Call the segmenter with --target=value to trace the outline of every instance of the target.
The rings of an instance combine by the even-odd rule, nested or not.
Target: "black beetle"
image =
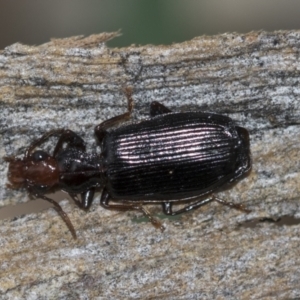
[[[76,233],[70,221],[57,202],[43,195],[55,188],[68,192],[80,208],[88,209],[93,201],[95,191],[98,187],[103,189],[100,203],[104,208],[118,210],[139,210],[149,217],[153,224],[162,228],[161,224],[152,217],[142,204],[149,203],[162,203],[163,212],[168,215],[175,215],[195,209],[214,200],[226,205],[246,211],[243,206],[223,201],[212,194],[225,185],[236,180],[249,171],[251,166],[249,135],[247,130],[234,124],[231,118],[217,114],[197,112],[173,112],[158,102],[152,102],[150,108],[150,119],[117,127],[117,128],[106,131],[118,123],[129,119],[133,105],[130,88],[126,88],[126,93],[128,101],[128,112],[105,121],[95,128],[95,133],[100,143],[102,150],[100,154],[86,152],[84,141],[76,134],[69,130],[60,129],[51,131],[32,143],[27,150],[23,159],[12,157],[5,158],[9,163],[9,169],[8,176],[11,188],[17,188],[24,185],[32,195],[51,202],[66,222],[74,237]],[[40,150],[33,150],[54,135],[58,134],[59,138],[52,155]],[[172,207],[174,203],[183,203],[188,202],[187,206],[176,211]],[[110,204],[110,200],[120,203],[116,204]],[[77,198],[77,194],[81,194],[81,201]]]

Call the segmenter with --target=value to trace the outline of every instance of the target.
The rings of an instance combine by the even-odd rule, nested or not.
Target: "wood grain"
[[[0,221],[0,294],[3,299],[37,299],[43,297],[49,299],[183,299],[283,299],[300,297],[299,221],[300,213],[300,91],[299,87],[300,63],[299,57],[300,31],[281,31],[272,33],[252,32],[244,35],[231,33],[209,37],[203,36],[184,43],[167,46],[133,46],[117,49],[106,47],[105,42],[119,33],[107,33],[86,37],[76,37],[52,41],[41,46],[11,45],[0,52],[0,186],[1,206],[30,201],[25,191],[13,191],[6,188],[7,163],[3,162],[3,156],[22,154],[31,141],[52,128],[70,128],[82,136],[91,151],[98,151],[92,129],[102,121],[126,111],[126,99],[122,88],[133,87],[134,106],[133,121],[148,117],[150,101],[157,100],[173,110],[197,110],[221,113],[230,116],[250,131],[253,166],[251,173],[231,189],[218,194],[221,198],[246,205],[253,212],[246,214],[213,203],[196,211],[177,218],[162,219],[166,228],[164,233],[157,231],[138,213],[122,213],[110,212],[100,208],[96,199],[90,212],[79,211],[67,202],[61,202],[76,228],[78,239],[74,240],[62,221],[51,209],[35,214]],[[149,209],[158,217],[162,216],[158,205]],[[294,221],[292,226],[287,221]]]

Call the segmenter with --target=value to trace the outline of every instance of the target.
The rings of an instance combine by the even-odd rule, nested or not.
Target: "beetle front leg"
[[[85,146],[84,142],[77,134],[70,130],[64,129],[59,129],[55,130],[52,130],[44,134],[43,136],[36,140],[32,142],[30,146],[27,149],[25,153],[25,157],[29,157],[34,149],[39,146],[43,143],[47,141],[50,137],[60,135],[60,137],[54,150],[54,152],[53,156],[55,157],[57,153],[61,150],[63,143],[68,143],[70,147],[71,146],[81,150],[85,152]]]
[[[101,196],[100,203],[100,204],[103,208],[111,210],[124,211],[137,210],[142,212],[150,221],[154,227],[159,229],[164,232],[164,227],[159,220],[155,219],[146,208],[141,205],[131,204],[114,204],[112,205],[108,202],[112,199],[106,189],[104,189]]]
[[[58,129],[56,130],[52,130],[44,134],[43,136],[36,140],[32,142],[28,148],[27,149],[25,153],[25,157],[29,157],[34,149],[39,146],[46,141],[52,136],[61,134],[66,130],[62,129]]]
[[[97,136],[99,143],[101,143],[106,133],[107,129],[114,126],[120,122],[130,119],[130,118],[133,108],[132,89],[128,87],[124,89],[127,99],[128,106],[128,110],[126,113],[116,116],[101,123],[95,127],[95,135]]]

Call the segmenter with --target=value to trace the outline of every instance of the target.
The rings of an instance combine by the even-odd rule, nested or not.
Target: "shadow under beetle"
[[[143,212],[156,227],[163,228],[160,222],[153,218],[143,205],[147,203],[161,203],[163,212],[168,215],[177,215],[200,207],[214,200],[223,204],[248,212],[242,206],[216,198],[212,193],[227,184],[236,180],[249,171],[251,166],[249,135],[247,130],[234,124],[231,118],[217,114],[197,112],[173,112],[158,102],[152,102],[150,106],[150,118],[139,122],[112,128],[119,123],[129,119],[133,108],[132,91],[127,87],[128,112],[105,121],[94,128],[101,147],[101,153],[87,153],[84,142],[78,135],[70,130],[61,129],[50,131],[31,144],[26,151],[24,158],[6,157],[5,160],[9,162],[8,178],[10,182],[9,187],[14,188],[25,186],[30,194],[37,198],[41,198],[52,203],[69,228],[74,238],[77,238],[74,228],[68,217],[57,202],[45,196],[50,190],[59,189],[66,191],[80,208],[88,209],[92,203],[96,189],[103,189],[100,204],[103,208],[115,210],[138,210]],[[52,136],[60,136],[52,154],[39,150],[33,151]],[[173,204],[188,202],[186,206],[173,212]],[[119,204],[110,204],[111,199]],[[81,194],[81,201],[76,195]]]

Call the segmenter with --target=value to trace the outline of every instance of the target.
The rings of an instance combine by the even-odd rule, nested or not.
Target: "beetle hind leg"
[[[142,205],[134,204],[109,204],[110,199],[110,195],[108,193],[106,189],[104,189],[100,200],[100,204],[103,208],[111,210],[122,211],[126,211],[135,210],[140,211],[147,217],[154,227],[161,230],[162,232],[165,229],[161,222],[152,216],[150,212],[144,207]]]
[[[242,211],[246,213],[250,213],[252,211],[248,209],[243,205],[241,204],[237,204],[230,202],[228,202],[216,197],[213,194],[213,200],[216,201],[221,204],[227,206],[231,208],[235,208],[234,209]]]

